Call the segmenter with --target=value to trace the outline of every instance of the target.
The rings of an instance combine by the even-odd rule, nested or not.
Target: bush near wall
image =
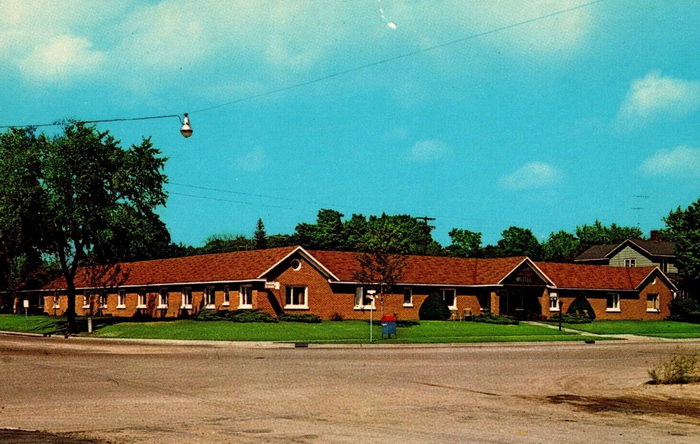
[[[671,301],[670,306],[671,314],[670,319],[672,320],[696,323],[700,323],[700,301],[690,298],[684,298],[682,299],[675,299]]]
[[[508,317],[490,313],[487,314],[479,315],[474,318],[474,322],[488,323],[492,324],[509,325],[518,325],[519,321],[513,318]]]
[[[419,319],[424,320],[446,320],[450,318],[450,310],[446,303],[438,293],[430,293],[422,304],[419,310]]]

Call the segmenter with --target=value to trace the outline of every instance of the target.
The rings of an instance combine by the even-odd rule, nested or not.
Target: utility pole
[[[431,230],[435,228],[434,226],[428,224],[429,221],[433,221],[437,219],[434,219],[436,218],[425,216],[421,217],[415,217],[416,220],[422,221],[426,228],[425,229],[425,233],[426,235],[424,240],[423,249],[423,254],[427,254],[428,241],[430,234]]]

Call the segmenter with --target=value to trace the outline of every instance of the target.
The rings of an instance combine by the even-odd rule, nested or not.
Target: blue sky
[[[39,124],[66,118],[88,120],[190,113],[194,134],[190,139],[181,138],[177,118],[100,124],[128,146],[149,135],[167,157],[169,204],[160,212],[175,241],[200,246],[208,235],[217,233],[252,234],[258,217],[263,219],[269,233],[292,233],[297,222],[313,222],[319,208],[333,208],[346,214],[405,214],[435,217],[435,238],[446,245],[453,226],[483,232],[485,243],[494,243],[511,224],[531,229],[542,241],[552,232],[596,221],[640,226],[644,232],[663,226],[662,218],[672,209],[693,203],[700,195],[700,6],[696,0],[607,0],[590,4],[584,0],[461,0],[157,1],[124,2],[0,0],[0,125]],[[581,8],[494,32],[489,32],[577,6]],[[414,54],[359,70],[351,69],[408,54]],[[324,80],[270,94],[276,90],[331,76]]]

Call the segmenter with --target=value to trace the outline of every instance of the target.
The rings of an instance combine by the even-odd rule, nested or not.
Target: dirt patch
[[[627,414],[671,414],[700,419],[700,401],[692,399],[669,397],[655,397],[634,395],[617,397],[584,396],[569,394],[547,396],[548,401],[554,404],[569,404],[579,409],[594,413],[609,412],[615,412]]]
[[[0,429],[0,442],[7,444],[32,444],[36,443],[49,444],[100,444],[105,441],[90,439],[76,438],[66,434],[56,434],[39,431],[20,430],[12,429]]]

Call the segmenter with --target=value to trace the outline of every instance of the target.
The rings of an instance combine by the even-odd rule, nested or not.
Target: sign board
[[[265,282],[265,287],[266,289],[270,289],[279,290],[280,288],[280,283],[276,281],[272,281],[274,282]]]
[[[24,301],[23,299],[23,308],[27,309],[28,307],[29,309],[29,300],[25,299]]]

